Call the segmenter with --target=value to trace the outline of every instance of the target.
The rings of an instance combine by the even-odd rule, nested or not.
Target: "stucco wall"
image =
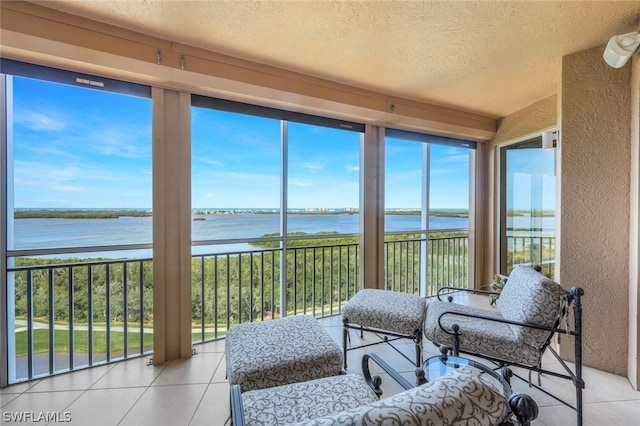
[[[564,287],[579,286],[585,288],[583,325],[584,361],[586,365],[623,375],[627,374],[627,341],[629,326],[628,315],[630,204],[630,131],[631,127],[630,86],[631,67],[612,69],[602,60],[602,47],[564,57],[562,66],[561,111],[560,215],[562,225],[559,244],[561,254],[558,278]],[[570,345],[562,345],[562,356],[571,357],[572,351]]]
[[[557,122],[557,96],[553,95],[512,114],[500,120],[497,132],[491,142],[494,146],[506,142],[517,140],[529,135],[535,134],[556,126]]]
[[[628,378],[635,389],[640,390],[640,373],[638,356],[640,351],[640,320],[638,316],[638,308],[640,304],[640,272],[639,268],[640,260],[640,57],[635,55],[632,63],[631,104],[632,113],[631,118],[631,200],[630,212],[631,216],[630,233],[630,269],[629,292],[629,342],[628,365]]]

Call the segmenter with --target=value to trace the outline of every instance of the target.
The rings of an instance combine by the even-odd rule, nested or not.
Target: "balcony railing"
[[[539,265],[542,269],[542,273],[549,277],[554,277],[555,271],[555,236],[531,235],[519,236],[507,235],[507,273],[510,272],[514,265],[518,264]]]
[[[468,233],[453,230],[443,232],[444,236],[431,237],[427,240],[418,236],[405,236],[405,238],[395,238],[391,236],[385,243],[385,289],[414,294],[435,295],[441,287],[446,286],[464,288],[468,287]],[[421,259],[424,251],[428,256],[425,280],[421,279],[423,272]],[[424,280],[425,290],[420,291]]]
[[[152,259],[96,261],[47,259],[47,265],[39,264],[40,260],[23,258],[16,266],[7,269],[12,301],[9,314],[13,319],[14,330],[10,332],[10,384],[151,353],[153,336],[152,291]],[[192,341],[196,343],[225,337],[228,327],[242,322],[261,321],[288,315],[303,313],[318,317],[340,314],[342,306],[359,290],[359,247],[356,241],[328,244],[324,238],[321,245],[292,246],[284,251],[280,248],[262,248],[254,250],[200,255],[192,257]],[[468,236],[460,235],[423,239],[418,236],[392,235],[385,243],[385,288],[419,295],[423,286],[425,295],[431,295],[444,285],[467,287]],[[286,272],[280,267],[286,257]]]
[[[58,373],[143,355],[152,351],[152,260],[124,260],[87,262],[50,259],[47,265],[38,265],[38,260],[22,259],[17,266],[8,269],[7,280],[13,299],[9,313],[15,329],[8,339],[14,352],[10,356],[10,375],[17,381],[52,375]]]

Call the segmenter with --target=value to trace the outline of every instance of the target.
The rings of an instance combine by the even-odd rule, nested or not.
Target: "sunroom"
[[[137,369],[194,363],[211,374],[197,401],[211,389],[221,401],[218,365],[226,331],[231,325],[307,313],[336,328],[343,305],[361,288],[382,288],[430,297],[442,286],[487,289],[497,273],[508,274],[516,263],[536,264],[564,287],[584,287],[584,364],[617,383],[614,400],[593,398],[591,402],[621,404],[624,425],[638,400],[639,296],[640,62],[636,54],[619,70],[606,64],[601,56],[610,36],[637,31],[638,2],[328,2],[324,3],[260,2],[2,2],[0,35],[2,114],[1,190],[2,236],[0,315],[2,411],[27,411],[38,385],[53,390],[79,390],[45,384],[134,362]],[[556,412],[549,408],[540,420],[551,425]],[[560,344],[560,354],[572,359],[571,346]],[[63,413],[73,399],[50,410]],[[30,411],[49,411],[35,403]]]

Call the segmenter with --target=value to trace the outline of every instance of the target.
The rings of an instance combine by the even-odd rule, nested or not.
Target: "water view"
[[[152,242],[152,216],[136,217],[123,216],[118,218],[97,219],[43,218],[24,218],[14,220],[14,243],[12,248],[17,250],[100,246],[111,245],[142,244]],[[279,216],[274,214],[239,213],[229,214],[197,213],[192,215],[192,237],[194,241],[251,239],[279,232]],[[357,213],[319,214],[289,214],[288,219],[288,232],[303,232],[311,234],[322,232],[335,232],[343,234],[359,233],[359,217]],[[420,229],[420,216],[416,214],[388,214],[385,218],[385,227],[387,231],[414,231]],[[466,229],[468,225],[468,217],[437,215],[430,218],[431,230],[458,229]],[[227,244],[217,250],[245,250],[249,248],[249,244]],[[194,247],[194,252],[205,250],[211,250],[211,247]],[[146,252],[150,250],[136,250],[135,257]]]
[[[116,218],[92,219],[86,218],[34,217],[14,219],[13,228],[13,244],[8,247],[16,250],[47,249],[144,244],[152,242],[152,216],[123,216]],[[207,245],[193,246],[193,254],[230,252],[250,250],[250,245],[236,240],[258,238],[279,232],[279,215],[236,210],[232,213],[223,214],[219,211],[198,210],[192,214],[192,239],[196,242],[201,241],[223,240],[228,244],[215,246]],[[335,232],[341,234],[354,234],[359,232],[359,217],[357,213],[344,213],[288,214],[288,232],[301,232],[312,234],[323,232]],[[385,231],[390,232],[420,230],[421,215],[390,212],[385,217]],[[430,217],[429,226],[432,231],[469,228],[469,219],[464,215],[440,212]],[[81,255],[87,257],[124,257],[137,258],[152,257],[150,248],[123,252],[94,252]],[[552,237],[554,229],[554,217],[546,216],[536,220],[536,234]],[[529,215],[514,215],[509,218],[508,227],[515,229],[531,229],[532,221]]]

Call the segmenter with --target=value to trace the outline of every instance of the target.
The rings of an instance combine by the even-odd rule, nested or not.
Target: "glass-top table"
[[[434,380],[447,374],[460,367],[469,366],[476,368],[487,374],[487,375],[496,386],[503,389],[506,395],[510,395],[512,392],[510,384],[510,379],[513,375],[510,369],[506,368],[502,369],[501,373],[495,371],[481,363],[466,358],[444,355],[439,355],[428,358],[421,367],[416,370],[417,381],[418,385]]]

